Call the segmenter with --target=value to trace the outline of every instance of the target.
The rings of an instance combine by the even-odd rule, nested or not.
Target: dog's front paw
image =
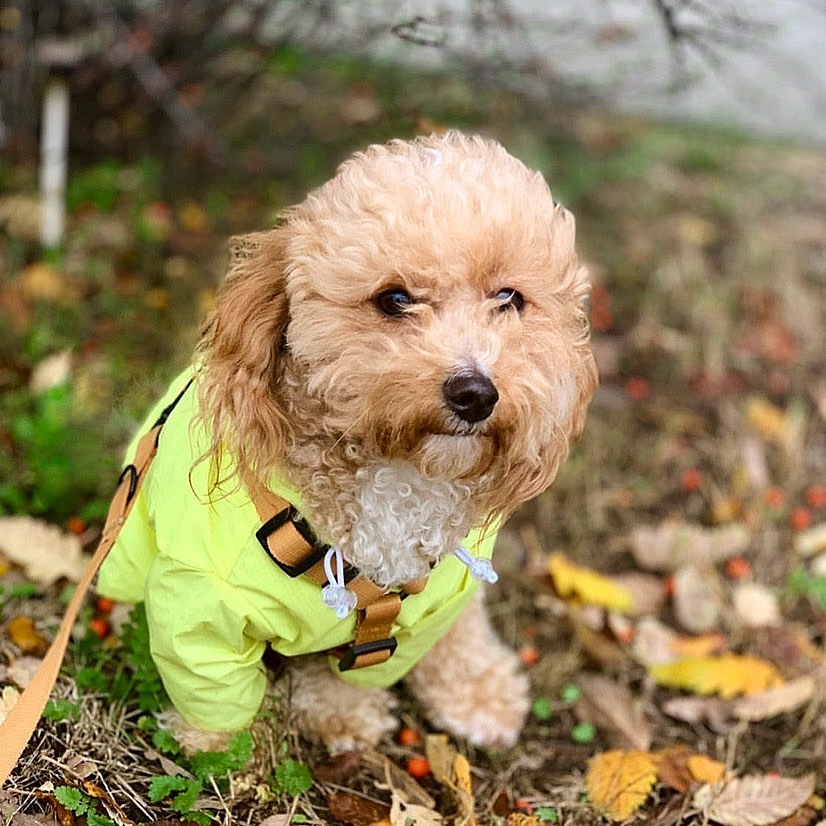
[[[392,712],[397,702],[389,691],[379,688],[360,688],[347,683],[336,677],[322,658],[309,658],[302,663],[295,665],[292,670],[291,708],[304,735],[324,745],[331,754],[343,751],[359,751],[374,747],[387,734],[396,729],[398,722]]]
[[[451,691],[427,703],[429,716],[433,722],[455,736],[463,738],[475,746],[499,748],[509,748],[515,745],[523,726],[530,707],[530,689],[528,677],[518,671],[518,659],[508,650],[499,662],[488,667],[483,673],[473,675],[471,681],[457,681]]]
[[[160,727],[171,732],[182,747],[183,753],[189,756],[199,751],[222,751],[226,749],[229,742],[235,732],[211,732],[200,729],[187,722],[175,709],[159,713],[158,722]]]

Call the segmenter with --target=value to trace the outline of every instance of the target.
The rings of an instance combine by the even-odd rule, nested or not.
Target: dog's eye
[[[517,290],[510,288],[504,288],[495,294],[494,298],[500,302],[498,307],[499,311],[504,311],[514,309],[518,312],[521,312],[525,304],[525,300],[522,294]]]
[[[406,290],[399,288],[392,288],[383,291],[376,296],[374,300],[375,305],[381,313],[387,316],[399,316],[416,303],[412,296]]]

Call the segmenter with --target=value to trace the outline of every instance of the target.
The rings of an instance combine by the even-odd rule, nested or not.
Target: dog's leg
[[[529,682],[527,676],[519,671],[519,658],[499,640],[489,621],[481,589],[453,626],[407,677],[407,684],[433,723],[477,746],[510,747],[516,743],[530,705]]]
[[[375,746],[383,736],[396,729],[398,722],[391,712],[397,702],[389,691],[379,688],[365,689],[348,684],[332,672],[324,657],[310,656],[290,663],[291,687],[290,706],[304,735],[309,738],[323,743],[331,753],[349,750],[359,750]]]
[[[171,732],[182,747],[183,753],[189,756],[198,751],[221,751],[225,750],[229,741],[236,732],[210,732],[202,730],[190,724],[174,708],[158,713],[157,718],[160,728]]]

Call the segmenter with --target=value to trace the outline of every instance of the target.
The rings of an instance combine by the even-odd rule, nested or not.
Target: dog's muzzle
[[[448,408],[462,420],[469,423],[481,422],[489,417],[499,399],[498,391],[490,379],[477,371],[459,373],[452,376],[445,381],[442,387],[442,393]]]

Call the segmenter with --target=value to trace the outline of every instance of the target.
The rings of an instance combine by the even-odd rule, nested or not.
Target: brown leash
[[[138,443],[133,463],[122,474],[110,507],[100,542],[84,574],[76,588],[57,633],[36,674],[0,727],[0,787],[4,784],[28,743],[41,716],[58,675],[77,615],[93,579],[117,537],[135,500],[135,495],[157,450],[157,442],[162,426],[161,422],[143,436]]]

